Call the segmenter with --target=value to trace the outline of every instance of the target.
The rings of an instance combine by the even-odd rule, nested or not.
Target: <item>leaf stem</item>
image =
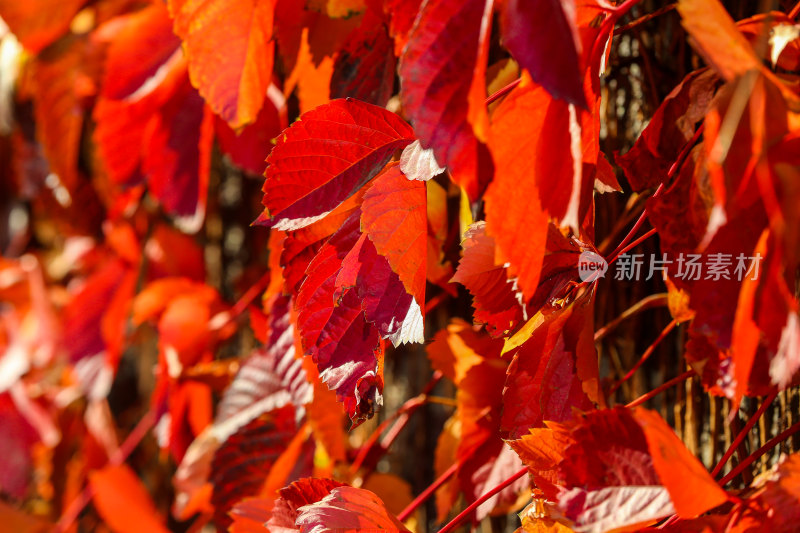
[[[665,6],[651,13],[642,16],[616,29],[616,33],[619,34],[659,16],[675,9],[677,5],[676,2]]]
[[[609,392],[609,396],[613,395],[625,381],[631,378],[634,374],[641,366],[652,354],[658,346],[664,339],[677,325],[677,322],[674,318],[662,331],[652,344],[647,348],[641,357],[625,376],[622,377],[612,388]]]
[[[608,265],[612,264],[623,254],[635,248],[640,244],[649,238],[657,233],[657,229],[653,228],[611,256],[608,261]]]
[[[439,371],[435,371],[422,392],[418,395],[406,401],[396,412],[380,423],[367,440],[360,448],[358,453],[350,467],[350,472],[354,475],[363,465],[384,431],[394,422],[394,425],[379,446],[381,456],[385,453],[404,427],[406,426],[411,415],[420,407],[425,404],[430,393],[444,375]]]
[[[674,176],[679,171],[692,149],[699,139],[704,130],[704,122],[697,129],[692,137],[682,148],[678,156],[669,169],[664,180],[657,188],[652,197],[655,198],[661,195],[665,190],[665,185],[671,187]],[[629,232],[618,246],[610,255],[608,261],[609,265],[623,253],[642,241],[645,237],[640,238],[633,245],[626,247],[627,244],[633,237],[643,224],[647,214],[646,207]],[[645,235],[649,237],[650,233]]]
[[[777,395],[776,391],[767,397],[762,403],[758,409],[745,425],[733,441],[720,460],[711,472],[712,477],[716,477],[720,473],[724,466],[747,435],[772,402],[773,402]]]
[[[519,78],[500,89],[488,97],[485,102],[487,106],[511,92],[520,82],[522,78]]]
[[[767,452],[771,451],[776,445],[782,442],[792,435],[800,430],[800,422],[797,422],[789,428],[770,440],[757,450],[744,459],[741,463],[734,468],[724,477],[719,482],[720,486],[724,486],[738,475],[745,469]]]
[[[620,324],[624,320],[644,310],[654,307],[668,306],[668,293],[657,293],[646,297],[640,300],[624,311],[617,317],[612,320],[607,324],[597,330],[594,335],[594,341],[597,342],[604,338],[608,333]]]
[[[667,389],[686,380],[695,374],[694,370],[689,370],[666,382],[660,386],[648,392],[624,406],[630,408],[640,405],[650,399]]]
[[[457,471],[461,463],[462,462],[457,462],[452,465],[443,473],[409,504],[402,512],[396,516],[402,523],[441,486],[449,480]]]
[[[271,278],[271,274],[268,270],[265,274],[243,294],[230,310],[229,315],[225,318],[225,322],[219,327],[221,328],[237,319],[247,308],[267,287]]]
[[[798,1],[789,13],[788,16],[791,19],[795,19],[800,13],[800,1]]]
[[[438,533],[447,533],[452,531],[468,518],[480,505],[522,477],[528,472],[528,468],[525,467],[520,470],[476,500],[438,531]]]

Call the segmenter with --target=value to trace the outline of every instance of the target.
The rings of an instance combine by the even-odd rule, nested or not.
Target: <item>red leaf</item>
[[[613,486],[590,490],[573,488],[559,496],[559,505],[565,516],[573,522],[575,530],[588,533],[602,533],[614,530],[639,530],[638,526],[643,526],[654,523],[659,518],[671,515],[673,511],[668,492],[661,486]]]
[[[437,0],[424,3],[400,62],[401,95],[404,107],[424,148],[432,148],[440,165],[448,167],[455,182],[465,189],[473,201],[481,195],[492,176],[492,160],[484,143],[488,136],[488,116],[484,101],[486,97],[485,78],[492,4],[492,0]]]
[[[361,204],[365,189],[363,188],[340,205],[324,218],[303,228],[288,233],[280,253],[280,264],[283,268],[283,276],[286,289],[296,294],[309,264],[325,242],[336,232]]]
[[[112,39],[101,95],[94,113],[96,122],[95,139],[112,181],[124,185],[132,185],[147,179],[151,191],[171,214],[181,217],[178,221],[187,232],[197,231],[204,218],[213,135],[213,116],[206,110],[202,99],[190,85],[180,47],[169,27],[166,11],[162,6],[155,4],[123,20],[121,31]],[[153,46],[153,57],[138,61],[130,48]],[[131,69],[128,61],[133,61],[137,68]]]
[[[378,253],[387,259],[393,271],[397,273],[407,292],[413,296],[418,307],[424,306],[425,296],[427,245],[427,229],[426,188],[424,183],[409,179],[403,174],[398,166],[392,166],[379,176],[369,188],[364,196],[361,219],[363,230],[369,237]]]
[[[63,321],[66,338],[70,339],[69,349],[72,362],[107,351],[108,362],[115,368],[121,354],[126,323],[138,276],[136,268],[119,258],[110,258],[87,279],[83,287],[64,310]]]
[[[762,522],[766,529],[774,531],[789,531],[796,527],[800,516],[797,503],[800,498],[800,453],[795,452],[782,460],[764,485],[763,490],[758,496],[758,500],[764,502],[772,512],[767,513],[766,521]]]
[[[409,34],[412,30],[416,16],[419,10],[422,0],[384,0],[384,11],[391,17],[389,29],[391,35],[394,40],[394,52],[397,57],[401,55],[409,39]]]
[[[544,421],[564,422],[571,419],[573,410],[589,410],[594,406],[586,392],[591,392],[594,399],[599,399],[599,382],[596,353],[592,336],[593,330],[593,301],[592,297],[585,296],[565,307],[555,308],[547,306],[530,320],[535,326],[529,338],[517,351],[509,368],[503,396],[502,428],[508,431],[510,438],[515,439],[527,433],[530,428],[543,426]]]
[[[17,499],[21,500],[26,496],[34,466],[33,450],[36,443],[40,442],[41,438],[36,429],[19,411],[11,394],[5,390],[0,396],[0,490]]]
[[[279,531],[298,531],[296,524],[299,508],[308,505],[321,501],[325,497],[335,488],[343,486],[340,482],[329,479],[305,478],[294,482],[279,491],[280,497],[275,503],[269,519],[266,524],[271,530],[275,529]]]
[[[254,123],[245,127],[238,133],[234,130],[222,119],[215,117],[215,129],[220,148],[232,161],[237,166],[253,174],[262,175],[266,166],[266,158],[273,147],[273,141],[287,125],[286,106],[283,96],[274,85],[269,88],[266,101],[257,116]]]
[[[353,422],[371,416],[376,402],[381,403],[380,393],[383,388],[383,349],[378,328],[370,323],[363,312],[367,308],[378,310],[373,299],[365,299],[362,309],[362,298],[366,298],[364,290],[373,290],[373,298],[380,298],[390,286],[391,277],[384,275],[378,285],[370,288],[359,282],[358,254],[366,240],[361,241],[361,246],[355,248],[361,236],[359,230],[360,212],[356,211],[322,247],[309,265],[296,302],[298,312],[297,323],[303,338],[303,345],[307,354],[311,355],[320,372],[320,377],[344,404]],[[343,275],[343,281],[349,278],[356,288],[345,292],[337,278],[344,269],[344,261],[352,251],[353,255],[348,262],[352,271]],[[393,316],[394,320],[388,324],[378,324],[382,328],[399,326],[400,316]],[[404,292],[398,278],[394,275],[399,290]],[[372,256],[371,261],[379,257]]]
[[[590,411],[562,424],[549,423],[549,429],[534,429],[520,440],[511,443],[530,469],[537,487],[541,489],[547,498],[556,501],[561,514],[573,522],[577,530],[599,532],[652,522],[674,513],[674,508],[665,488],[660,485],[644,432],[631,412],[619,407],[611,410]]]
[[[379,172],[396,151],[413,141],[413,130],[396,115],[379,107],[349,99],[331,102],[306,113],[283,133],[267,160],[266,180],[263,186],[265,211],[257,222],[284,230],[294,230],[308,225],[324,217],[338,205],[352,195]]]
[[[389,339],[396,346],[408,342],[424,342],[423,317],[419,306],[411,295],[407,293],[385,258],[377,253],[374,246],[366,234],[362,234],[342,262],[341,269],[336,279],[334,298],[339,301],[346,290],[353,288],[361,302],[367,320],[376,327],[382,338]]]
[[[84,38],[71,38],[62,41],[36,57],[33,65],[34,103],[37,136],[41,142],[51,170],[66,189],[70,192],[77,187],[79,178],[78,161],[86,101],[94,95],[96,90],[96,79],[99,75],[99,56],[96,49]]]
[[[318,502],[299,508],[296,522],[302,533],[331,529],[344,533],[357,532],[383,531],[399,533],[408,531],[386,508],[384,503],[373,493],[367,490],[348,486],[332,488],[331,493]]]
[[[382,16],[369,9],[360,24],[348,37],[335,59],[333,74],[330,83],[330,98],[352,97],[356,99],[383,107],[392,95],[394,88],[396,61],[393,49],[393,44]]]
[[[295,358],[294,328],[290,320],[291,303],[289,297],[276,294],[270,303],[269,329],[270,333],[265,349],[257,350],[246,359],[219,402],[214,423],[192,442],[174,476],[174,484],[181,493],[176,501],[190,503],[201,490],[209,478],[211,460],[219,446],[255,419],[265,414],[292,404],[297,418],[302,416],[304,407],[312,398],[312,390],[301,361]],[[184,506],[178,505],[178,514],[185,512]]]
[[[473,296],[474,317],[477,322],[487,324],[488,330],[495,337],[507,334],[524,320],[523,309],[512,283],[508,279],[507,268],[495,263],[496,248],[494,239],[485,233],[485,222],[480,221],[473,224],[466,232],[462,243],[463,256],[451,281],[463,284]]]
[[[257,0],[232,4],[223,0],[200,2],[188,0],[169,0],[170,12],[175,19],[174,32],[181,37],[185,44],[192,84],[196,87],[214,111],[235,129],[255,121],[264,101],[271,79],[274,53],[273,30],[273,15],[275,0]]]
[[[150,122],[145,132],[144,158],[142,168],[148,177],[150,190],[161,202],[168,212],[181,217],[179,221],[186,231],[193,232],[198,230],[204,219],[213,139],[213,116],[205,110],[204,102],[186,79]]]
[[[94,118],[97,124],[94,137],[109,176],[114,183],[125,185],[137,184],[144,179],[140,167],[144,149],[144,137],[147,124],[156,111],[169,97],[185,74],[185,64],[180,47],[180,41],[171,30],[172,25],[165,8],[161,3],[155,3],[146,8],[121,18],[111,28],[115,31],[110,39],[100,94],[94,113]]]
[[[105,67],[106,71],[101,93],[104,98],[120,100],[133,96],[134,100],[146,96],[161,83],[170,68],[182,54],[180,50],[180,40],[172,31],[172,22],[164,5],[157,3],[118,18],[97,30],[101,39],[106,35],[110,41],[108,47]]]
[[[508,263],[508,274],[514,277],[527,300],[533,295],[538,284],[545,247],[548,218],[540,200],[542,193],[538,184],[543,173],[554,183],[561,183],[559,167],[565,158],[563,151],[553,148],[553,143],[561,147],[564,131],[557,128],[549,129],[545,127],[545,116],[549,97],[544,89],[535,87],[525,80],[503,101],[494,113],[492,128],[492,152],[497,170],[494,180],[486,192],[486,232],[495,239],[496,249],[494,263],[502,265]],[[546,153],[538,146],[542,131],[549,131]],[[534,169],[519,163],[533,159]],[[552,162],[553,168],[547,168],[545,162]],[[526,121],[519,121],[519,116],[526,116]],[[561,162],[556,165],[556,157]]]
[[[224,394],[217,408],[217,418],[215,422],[229,424],[234,417],[239,418],[238,427],[246,422],[240,420],[245,411],[250,419],[291,402],[299,410],[311,400],[313,393],[300,359],[295,357],[294,328],[290,319],[291,299],[286,296],[277,296],[271,306],[269,321],[270,334],[265,349],[256,351],[242,364],[241,368]]]
[[[144,530],[159,533],[168,531],[164,524],[163,518],[159,515],[145,487],[133,471],[126,464],[117,466],[109,466],[91,473],[89,479],[96,508],[98,512],[110,529],[116,533],[137,533]]]
[[[634,145],[625,155],[616,158],[616,162],[623,170],[633,190],[638,191],[657,186],[665,180],[669,169],[675,161],[686,143],[691,139],[696,130],[696,124],[704,118],[718,85],[718,77],[711,70],[699,70],[691,73],[674,89],[667,95]]]
[[[501,22],[503,43],[510,51],[521,67],[528,70],[533,80],[544,87],[550,94],[557,98],[562,98],[580,107],[587,107],[584,94],[581,67],[581,41],[576,27],[575,14],[576,9],[574,0],[509,0],[503,3]]]
[[[254,420],[240,429],[223,443],[214,455],[210,471],[210,480],[214,487],[211,500],[215,510],[214,522],[225,530],[231,521],[228,512],[236,502],[246,497],[257,495],[272,466],[286,448],[296,432],[294,407],[286,406]]]
[[[674,432],[657,413],[643,409],[636,409],[633,414],[637,421],[644,431],[653,460],[653,465],[662,483],[667,489],[678,515],[684,518],[693,518],[727,501],[728,497],[695,456],[691,454]]]
[[[692,37],[693,43],[704,58],[725,80],[731,80],[753,69],[760,70],[764,68],[760,60],[722,4],[716,0],[680,0],[677,6],[683,25]]]
[[[74,16],[88,0],[35,0],[31,2],[20,2],[16,0],[0,0],[0,16],[23,45],[35,55],[59,37],[67,32]]]

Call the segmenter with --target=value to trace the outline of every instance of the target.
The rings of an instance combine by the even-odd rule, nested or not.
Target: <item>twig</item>
[[[658,387],[650,391],[629,403],[624,406],[628,408],[634,407],[640,405],[655,396],[667,389],[686,380],[696,373],[692,370],[689,370],[670,380]]]
[[[716,477],[721,471],[736,449],[744,439],[769,406],[773,402],[777,395],[777,392],[770,394],[764,401],[754,415],[750,418],[731,444],[726,451],[711,473],[712,477]]]
[[[472,514],[474,510],[487,500],[504,489],[509,486],[522,477],[528,472],[528,468],[524,467],[509,478],[486,493],[471,504],[443,527],[437,533],[448,533],[456,528]]]
[[[461,462],[456,462],[443,473],[432,483],[405,508],[396,516],[402,523],[442,485],[448,481],[457,471],[461,464]]]
[[[613,395],[625,381],[631,378],[634,374],[651,355],[667,335],[674,329],[677,324],[677,322],[674,318],[662,331],[658,337],[653,342],[645,351],[641,357],[625,376],[622,377],[612,388],[609,392],[609,396]]]
[[[734,468],[724,477],[719,482],[720,486],[724,486],[738,475],[764,454],[772,450],[778,444],[782,442],[800,430],[800,422],[797,422],[789,428],[770,440],[757,450],[744,459],[741,463]]]

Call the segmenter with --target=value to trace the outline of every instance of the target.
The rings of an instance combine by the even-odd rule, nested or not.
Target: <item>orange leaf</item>
[[[33,53],[38,53],[68,30],[73,17],[88,0],[35,0],[31,1],[9,0],[0,0],[0,16],[23,45]]]
[[[683,518],[695,517],[727,501],[729,496],[719,486],[699,461],[689,451],[673,431],[656,412],[643,409],[635,409],[633,414],[638,424],[642,427],[648,444],[654,467],[662,483],[668,490],[677,514]]]
[[[145,531],[156,533],[167,532],[163,519],[156,509],[145,487],[133,471],[126,464],[117,466],[108,466],[100,470],[90,473],[89,478],[95,505],[99,514],[110,528],[116,533],[138,533]]]
[[[684,26],[691,36],[698,50],[708,63],[713,66],[722,77],[729,81],[751,70],[762,70],[763,65],[748,41],[740,31],[722,4],[717,0],[680,0],[677,5]]]
[[[378,253],[386,257],[393,271],[397,273],[407,292],[412,295],[420,307],[424,306],[425,296],[427,245],[426,185],[422,182],[408,179],[395,164],[375,180],[364,196],[361,221],[365,232],[373,243]]]
[[[485,75],[492,4],[492,0],[442,0],[423,4],[400,62],[401,94],[404,109],[414,124],[416,132],[424,148],[432,148],[439,164],[449,168],[454,181],[467,191],[470,199],[476,200],[483,191],[491,177],[492,161],[484,143],[488,135],[488,116],[484,101],[486,97]]]
[[[485,196],[487,233],[495,239],[496,247],[495,265],[508,263],[509,276],[517,277],[519,287],[527,300],[533,295],[538,284],[545,250],[548,217],[542,206],[537,175],[546,171],[535,164],[540,151],[537,145],[544,127],[549,96],[543,88],[533,86],[529,78],[521,83],[498,107],[493,118],[490,146],[496,167],[496,175]],[[556,145],[548,144],[547,150],[559,152],[549,158],[557,157],[563,160],[569,154],[556,149]],[[560,172],[549,172],[545,178],[559,183]],[[554,142],[552,133],[547,135],[550,144]],[[531,167],[525,161],[534,163],[533,176]],[[518,119],[522,116],[526,117],[525,122]]]
[[[274,44],[272,40],[274,0],[259,0],[233,3],[223,0],[170,0],[168,5],[175,20],[174,31],[183,39],[189,63],[189,71],[192,82],[214,111],[235,129],[254,121],[263,105],[272,74]]]

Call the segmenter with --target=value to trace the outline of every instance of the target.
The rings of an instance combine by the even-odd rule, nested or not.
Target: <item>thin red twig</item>
[[[792,435],[800,430],[800,422],[797,422],[789,428],[770,440],[757,450],[746,458],[719,481],[720,486],[724,486],[742,472],[746,468],[763,455],[771,450],[778,444],[782,442]]]
[[[529,470],[525,467],[486,493],[471,504],[443,527],[437,533],[447,533],[453,530],[469,517],[480,505],[493,496],[512,484],[525,475]]]
[[[792,9],[787,16],[791,19],[795,19],[800,13],[800,0]]]
[[[597,330],[594,335],[594,341],[597,342],[603,338],[623,321],[628,318],[642,311],[653,307],[664,306],[668,305],[668,293],[657,293],[646,297],[640,300],[624,311],[618,316],[602,327]]]
[[[405,508],[397,516],[398,520],[403,522],[442,485],[448,481],[457,471],[461,463],[455,463],[443,473],[432,483]]]
[[[509,93],[521,82],[521,78],[510,83],[504,87],[500,89],[488,97],[485,102],[487,106],[502,97]]]
[[[399,409],[380,424],[361,447],[356,457],[350,467],[350,471],[353,475],[359,470],[379,439],[381,435],[393,422],[397,421],[397,430],[394,426],[387,436],[381,443],[381,449],[385,452],[403,428],[407,425],[408,419],[416,410],[427,402],[427,397],[438,382],[442,379],[443,375],[440,371],[435,371],[433,375],[421,393],[417,396],[406,401]],[[399,420],[402,415],[406,415],[403,419]]]
[[[624,406],[628,408],[637,406],[643,403],[667,389],[686,380],[696,373],[692,370],[689,370],[670,380],[669,380],[660,386],[648,392],[629,403]]]
[[[616,34],[620,34],[661,15],[673,10],[678,6],[674,3],[665,6],[651,13],[642,16],[616,29]]]
[[[777,391],[767,397],[756,412],[747,422],[726,451],[711,473],[712,477],[716,477],[721,471],[734,452],[766,410],[771,404],[777,396]]]
[[[651,355],[668,334],[676,327],[677,322],[674,318],[662,331],[658,337],[653,342],[645,351],[641,357],[630,370],[627,374],[620,379],[612,388],[609,392],[609,396],[610,396],[619,389],[624,382],[631,378],[634,374]]]
[[[629,244],[624,247],[615,254],[610,257],[608,261],[608,265],[612,264],[623,254],[633,249],[646,240],[657,233],[656,229],[653,228]]]
[[[264,291],[269,284],[271,277],[271,272],[266,272],[261,278],[246,291],[234,305],[231,310],[226,324],[234,320],[245,311],[250,304]]]

